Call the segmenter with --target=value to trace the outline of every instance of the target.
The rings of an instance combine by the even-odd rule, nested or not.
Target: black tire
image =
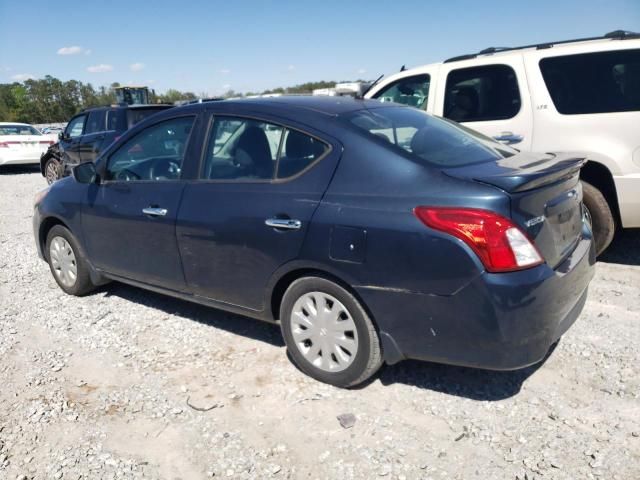
[[[293,282],[286,291],[282,300],[280,311],[280,322],[283,335],[290,357],[300,370],[311,377],[322,382],[344,388],[355,386],[362,383],[372,376],[382,366],[382,355],[379,337],[372,321],[358,300],[348,291],[334,282],[322,277],[303,277]],[[355,357],[346,369],[336,372],[330,372],[320,369],[304,357],[297,345],[293,337],[291,320],[294,305],[298,299],[311,292],[320,292],[330,295],[339,301],[348,311],[354,323],[357,334],[358,345]]]
[[[583,201],[591,216],[593,233],[596,247],[596,254],[599,255],[609,246],[614,237],[616,226],[614,217],[609,204],[601,191],[589,183],[582,181],[583,193]]]
[[[47,235],[45,250],[45,255],[52,274],[56,282],[65,293],[76,296],[81,296],[93,291],[96,287],[91,281],[88,263],[77,241],[68,229],[60,225],[56,225],[50,229]],[[52,241],[58,237],[62,237],[68,244],[73,252],[77,274],[75,280],[72,285],[66,284],[62,281],[53,264],[51,256],[51,247]]]
[[[53,183],[61,178],[61,163],[58,159],[54,157],[50,157],[46,162],[44,168],[44,175],[46,180],[49,185]]]

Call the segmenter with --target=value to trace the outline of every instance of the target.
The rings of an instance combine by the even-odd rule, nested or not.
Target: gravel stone
[[[411,361],[385,367],[373,381],[361,389],[342,390],[313,381],[290,365],[278,327],[113,282],[82,298],[64,295],[54,282],[46,264],[37,258],[31,223],[33,195],[46,185],[36,168],[0,168],[0,406],[0,479],[92,479],[260,478],[421,479],[514,478],[567,480],[579,478],[640,479],[640,230],[622,232],[599,261],[584,312],[542,364],[513,372],[493,372]],[[348,432],[337,431],[336,419]]]

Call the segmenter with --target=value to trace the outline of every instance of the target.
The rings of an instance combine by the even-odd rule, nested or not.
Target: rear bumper
[[[41,152],[37,152],[32,155],[31,154],[23,155],[4,155],[0,153],[0,165],[12,165],[29,164],[33,164],[38,165],[40,162],[40,158]]]
[[[407,358],[496,370],[510,370],[525,367],[543,359],[552,345],[563,335],[579,316],[586,301],[588,285],[595,272],[595,250],[590,235],[582,239],[572,254],[554,270],[545,265],[519,272],[496,274],[484,273],[455,294],[447,296],[428,295],[362,287],[356,290],[372,312],[381,331],[385,359],[389,364]]]

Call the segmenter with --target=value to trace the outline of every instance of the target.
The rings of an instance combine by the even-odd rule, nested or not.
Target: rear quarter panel
[[[497,189],[447,177],[438,170],[425,167],[393,153],[376,143],[362,140],[356,136],[347,144],[338,168],[321,204],[315,214],[301,253],[301,258],[324,264],[337,271],[353,285],[384,289],[395,289],[434,295],[449,295],[461,288],[482,272],[483,268],[478,259],[462,241],[429,229],[414,216],[413,209],[420,205],[470,206],[495,210],[508,215],[509,199]],[[334,252],[343,252],[341,258]],[[351,258],[345,252],[353,252]]]

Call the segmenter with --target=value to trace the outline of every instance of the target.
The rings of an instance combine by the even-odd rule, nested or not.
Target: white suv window
[[[630,111],[640,111],[640,50],[635,49],[560,56],[542,59],[539,64],[544,80],[553,102],[559,113],[567,115]]]
[[[430,85],[430,76],[426,74],[403,78],[390,84],[375,94],[373,98],[377,99],[383,102],[393,102],[407,105],[423,109],[426,108]]]
[[[447,77],[444,104],[444,117],[459,122],[468,122],[502,120],[513,118],[520,111],[521,99],[515,72],[509,65],[499,64],[452,70]]]

